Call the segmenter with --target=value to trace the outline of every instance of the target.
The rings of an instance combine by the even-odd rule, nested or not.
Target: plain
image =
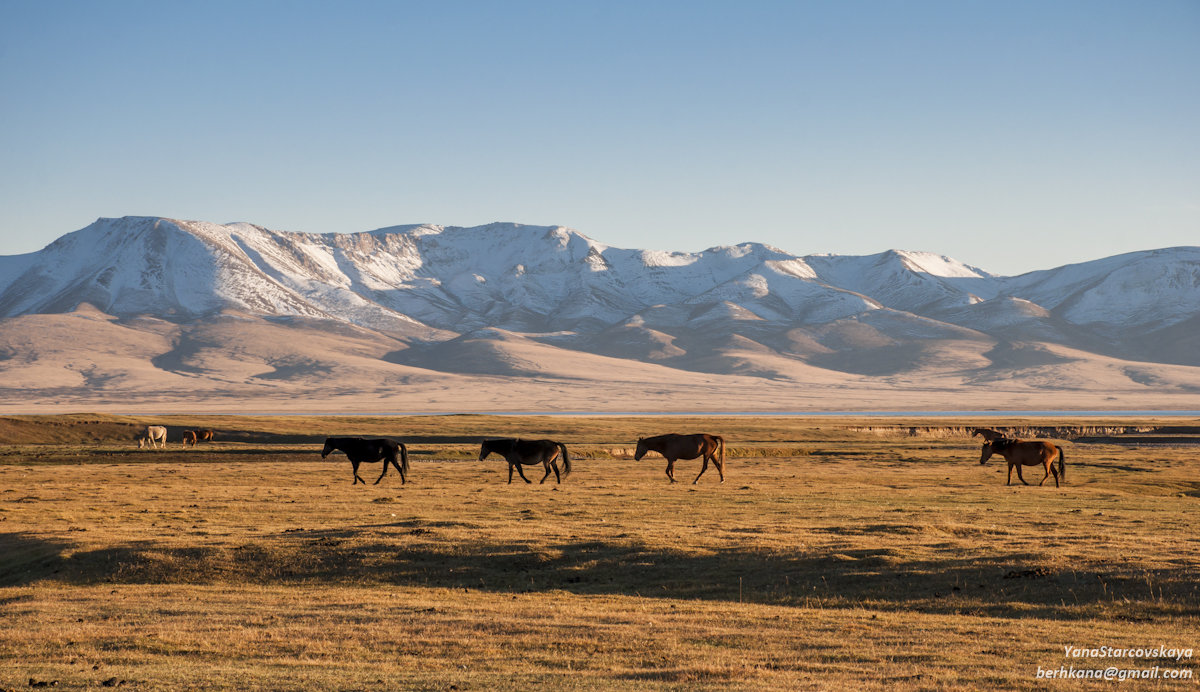
[[[1200,541],[1192,527],[1200,496],[1194,445],[1066,444],[1066,485],[1005,486],[1003,461],[979,465],[980,443],[966,432],[977,422],[727,417],[163,417],[82,416],[7,417],[1,421],[0,495],[0,688],[55,682],[64,689],[123,685],[141,689],[777,689],[1104,688],[1112,683],[1036,679],[1039,668],[1194,668],[1194,661],[1066,659],[1063,647],[1200,646]],[[506,484],[503,461],[474,461],[480,439],[500,435],[557,438],[571,448],[576,470],[561,484]],[[320,439],[331,434],[387,435],[408,443],[414,464],[407,486],[392,471],[378,485],[352,486],[349,463],[339,454],[320,461]],[[670,431],[719,433],[729,440],[726,484],[712,470],[692,486],[699,462],[676,464],[681,483],[668,483],[662,458],[627,459],[638,436]],[[167,450],[136,450],[133,432],[147,421],[169,426]],[[184,449],[179,432],[189,427],[217,429],[217,442]],[[360,473],[373,483],[380,466],[366,464]],[[1037,484],[1041,469],[1026,469],[1026,479]],[[1156,681],[1138,688],[1196,683]]]

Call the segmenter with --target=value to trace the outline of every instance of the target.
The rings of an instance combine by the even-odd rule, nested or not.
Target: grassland
[[[1037,680],[1038,668],[1198,668],[1193,659],[1069,659],[1063,646],[1200,646],[1200,541],[1193,524],[1200,502],[1196,447],[1066,444],[1068,483],[1061,488],[1005,486],[1002,461],[978,465],[978,444],[960,431],[969,421],[938,421],[946,430],[913,432],[905,421],[754,418],[484,417],[368,418],[162,417],[171,430],[207,426],[219,431],[216,444],[138,452],[129,442],[141,420],[84,415],[0,419],[0,519],[0,689],[58,680],[60,690],[122,685],[139,689],[1008,689],[1108,689],[1114,683]],[[726,484],[710,470],[697,485],[667,483],[661,458],[625,459],[635,437],[669,430],[721,432],[731,441]],[[473,461],[478,439],[497,434],[557,437],[576,453],[575,472],[561,485],[507,485],[503,461]],[[414,461],[408,486],[391,472],[379,485],[351,486],[349,464],[340,455],[321,462],[318,441],[328,434],[391,435],[410,443]],[[1193,681],[1138,681],[1137,689],[1194,689]],[[679,462],[679,477],[694,478],[699,463]],[[361,475],[373,482],[380,467],[368,464]]]

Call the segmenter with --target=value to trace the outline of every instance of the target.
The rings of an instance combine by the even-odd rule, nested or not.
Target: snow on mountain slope
[[[85,301],[113,314],[153,314],[188,318],[232,308],[263,315],[327,317],[385,330],[424,325],[460,333],[489,326],[522,331],[599,331],[653,305],[733,301],[772,320],[828,319],[875,307],[867,300],[817,282],[801,260],[760,244],[715,248],[691,256],[611,248],[566,228],[495,224],[474,228],[423,226],[380,229],[369,233],[313,235],[271,231],[245,223],[224,225],[150,218],[103,219],[37,253],[7,260],[22,271],[0,295],[0,315],[66,311]]]
[[[755,242],[689,253],[613,248],[564,227],[498,223],[471,228],[424,225],[396,226],[355,234],[305,234],[270,230],[248,223],[221,224],[140,217],[101,220],[32,254],[0,258],[0,317],[71,312],[84,303],[125,319],[144,314],[177,323],[208,320],[229,311],[279,321],[311,319],[353,325],[396,338],[446,346],[438,353],[424,346],[396,358],[430,365],[440,358],[472,360],[456,367],[475,373],[537,373],[540,367],[520,353],[548,360],[554,348],[622,357],[694,370],[729,373],[732,361],[753,372],[800,372],[815,362],[851,372],[902,372],[906,360],[937,366],[938,339],[972,355],[963,362],[986,362],[978,352],[997,342],[1035,339],[1127,358],[1151,358],[1161,352],[1151,330],[1170,327],[1171,338],[1187,344],[1200,309],[1200,248],[1176,248],[1125,255],[1006,279],[933,253],[894,250],[868,256],[794,255]],[[1200,365],[1200,354],[1170,349],[1171,362]],[[871,365],[871,357],[887,352],[888,365]],[[502,339],[487,337],[489,328],[508,335]]]
[[[158,314],[200,314],[217,309],[222,301],[214,290],[220,288],[211,251],[199,236],[181,231],[170,220],[144,219],[102,220],[85,229],[64,236],[39,252],[23,256],[27,261],[11,269],[15,274],[0,295],[0,314],[10,316],[22,314],[68,312],[83,303],[89,303],[106,312],[148,312]]]
[[[879,254],[864,256],[811,255],[804,258],[824,283],[868,296],[886,307],[925,315],[941,309],[953,309],[995,296],[1001,287],[998,278],[984,271],[932,253],[890,250]]]
[[[1027,274],[1007,280],[1004,287],[1005,294],[1023,297],[1043,306],[1074,324],[1095,324],[1126,329],[1143,326],[1161,328],[1187,319],[1200,313],[1200,247],[1176,247],[1131,253]]]

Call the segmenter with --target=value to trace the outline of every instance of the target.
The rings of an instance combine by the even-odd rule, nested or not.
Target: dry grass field
[[[979,466],[979,441],[955,427],[979,421],[933,421],[945,431],[909,431],[907,421],[794,418],[446,417],[394,418],[161,417],[172,432],[167,450],[138,451],[131,442],[137,421],[112,415],[0,419],[0,513],[0,690],[56,683],[58,688],[355,690],[359,689],[1110,689],[1115,682],[1037,679],[1038,669],[1200,669],[1193,658],[1067,658],[1063,647],[1200,647],[1200,542],[1193,525],[1200,505],[1197,446],[1065,443],[1067,484],[1005,487],[1002,459]],[[474,461],[479,439],[495,435],[558,437],[575,453],[574,472],[564,483],[507,483],[503,460]],[[730,440],[725,484],[712,469],[694,486],[698,461],[677,463],[678,484],[668,484],[661,457],[624,458],[639,433],[717,431]],[[379,485],[351,486],[350,464],[339,453],[322,462],[319,441],[330,434],[392,435],[413,451],[409,484],[390,471]],[[183,427],[215,428],[218,441],[187,450],[177,442]],[[1197,682],[1156,680],[1125,682],[1129,689],[1193,689]],[[381,468],[370,463],[359,471],[371,484]],[[1026,480],[1040,481],[1041,469],[1027,469]]]

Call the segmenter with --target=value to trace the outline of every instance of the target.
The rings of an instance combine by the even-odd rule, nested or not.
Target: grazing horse
[[[722,484],[725,480],[723,474],[725,450],[724,437],[702,433],[689,435],[667,434],[638,439],[634,460],[641,460],[648,451],[656,451],[667,459],[666,474],[674,484],[674,464],[677,459],[688,459],[703,458],[703,467],[692,484],[696,484],[707,469],[710,459],[718,471]]]
[[[210,429],[196,431],[198,441],[213,441],[215,435],[214,431]]]
[[[1021,482],[1026,485],[1021,472],[1021,466],[1032,466],[1043,465],[1046,474],[1038,485],[1041,486],[1050,475],[1054,475],[1056,487],[1059,487],[1060,477],[1065,483],[1065,456],[1062,448],[1049,442],[1039,440],[1027,441],[1010,438],[1000,438],[983,444],[980,465],[985,464],[994,453],[1003,456],[1008,464],[1008,480],[1006,485],[1010,485],[1014,466]],[[1052,464],[1057,457],[1057,468]]]
[[[404,444],[388,439],[368,439],[353,437],[331,437],[326,439],[321,456],[324,460],[333,450],[343,451],[351,462],[354,480],[352,484],[366,483],[358,474],[359,463],[373,463],[383,460],[383,471],[374,484],[378,484],[386,474],[389,462],[401,474],[402,485],[406,483],[406,474],[409,468],[407,451]],[[397,454],[401,462],[397,465]]]
[[[138,439],[138,445],[139,449],[149,446],[151,448],[156,448],[156,442],[161,443],[162,448],[166,447],[167,429],[163,426],[156,426],[152,425],[146,427],[142,434]]]
[[[198,431],[188,430],[183,432],[182,443],[186,446],[193,446],[197,445]]]
[[[972,437],[977,435],[982,436],[986,442],[992,442],[998,439],[1005,438],[1005,434],[990,428],[975,428],[972,433]]]
[[[556,481],[561,484],[562,479],[571,473],[571,463],[566,447],[561,443],[549,439],[531,440],[524,440],[517,438],[501,438],[482,441],[478,460],[482,461],[494,452],[504,457],[508,463],[508,483],[511,485],[514,467],[525,483],[532,483],[524,474],[520,466],[540,463],[545,467],[545,474],[539,483],[544,483],[552,471],[556,477]],[[560,452],[563,466],[561,474],[557,461]]]

